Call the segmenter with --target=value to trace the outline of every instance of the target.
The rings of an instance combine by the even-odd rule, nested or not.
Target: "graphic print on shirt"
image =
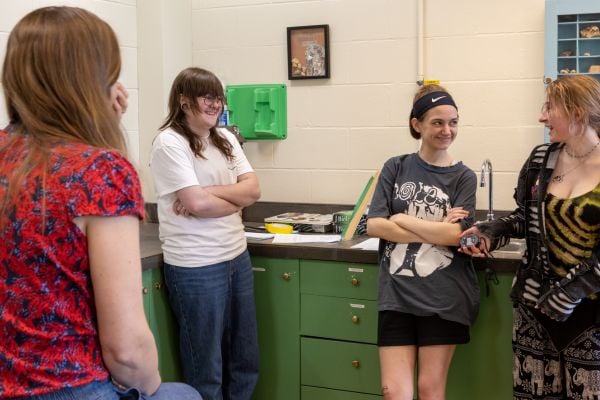
[[[388,243],[388,246],[394,246],[390,253],[386,251],[389,255],[389,272],[394,275],[426,277],[436,271],[450,265],[453,257],[452,253],[447,247],[424,243]],[[400,208],[406,210],[406,214],[425,220],[434,221],[442,221],[450,207],[450,200],[447,194],[438,187],[418,182],[405,182],[399,187],[395,184],[393,201],[401,201],[407,203]]]

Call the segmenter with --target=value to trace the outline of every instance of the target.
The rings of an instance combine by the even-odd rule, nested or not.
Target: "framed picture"
[[[330,72],[329,61],[330,57],[329,50],[329,30],[328,25],[314,25],[310,26],[287,27],[287,34],[288,76],[289,80],[304,79],[325,79],[330,77]]]

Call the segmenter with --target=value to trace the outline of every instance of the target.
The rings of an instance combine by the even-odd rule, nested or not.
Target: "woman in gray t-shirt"
[[[476,275],[470,259],[457,251],[460,233],[472,225],[475,206],[476,177],[473,171],[459,161],[455,161],[448,151],[457,134],[458,112],[451,95],[440,85],[428,85],[420,88],[415,95],[409,128],[412,136],[422,141],[419,152],[393,157],[384,164],[370,207],[367,226],[368,234],[380,238],[379,318],[378,337],[383,393],[391,398],[412,399],[415,365],[419,365],[418,398],[444,398],[448,371],[456,344],[468,343],[469,329],[477,316],[479,305],[479,290]]]

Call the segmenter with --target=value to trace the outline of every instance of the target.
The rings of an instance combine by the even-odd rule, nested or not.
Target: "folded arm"
[[[159,387],[161,380],[158,370],[158,356],[155,342],[144,313],[142,294],[141,262],[139,246],[139,220],[133,216],[111,217],[88,217],[77,217],[75,222],[87,236],[91,276],[98,322],[99,338],[104,362],[113,379],[120,384],[129,387],[137,387],[145,394],[153,394]]]
[[[400,213],[390,217],[390,221],[402,228],[422,238],[423,242],[432,244],[450,246],[458,246],[460,235],[462,231],[460,223],[430,221]]]
[[[367,222],[367,233],[369,236],[376,237],[392,242],[399,243],[411,243],[418,242],[422,243],[427,241],[423,238],[409,230],[404,228],[393,222],[389,219],[381,217],[370,217]]]
[[[179,190],[175,193],[179,202],[184,208],[186,212],[194,216],[208,218],[220,217],[230,215],[240,211],[241,207],[229,201],[212,194],[209,190],[198,185],[193,185]]]
[[[258,180],[254,172],[249,172],[238,176],[236,184],[211,186],[203,188],[213,195],[219,198],[229,202],[241,208],[254,204],[260,197],[260,189]]]

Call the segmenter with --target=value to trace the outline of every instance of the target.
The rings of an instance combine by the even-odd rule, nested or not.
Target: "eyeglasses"
[[[207,95],[203,96],[200,96],[205,106],[212,106],[217,103],[218,104],[223,104],[224,98],[220,96],[214,97],[216,96]]]

